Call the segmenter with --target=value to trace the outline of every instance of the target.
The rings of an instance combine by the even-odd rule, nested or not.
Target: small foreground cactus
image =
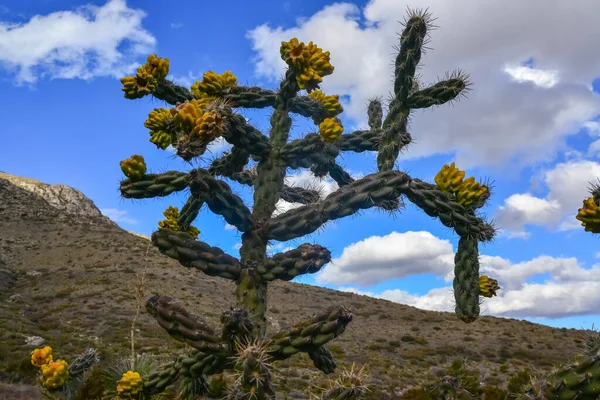
[[[195,350],[144,379],[143,392],[147,396],[161,392],[180,379],[184,381],[183,397],[191,398],[205,390],[207,376],[233,370],[239,374],[237,392],[241,398],[272,399],[275,395],[270,365],[300,352],[308,354],[316,367],[328,375],[337,367],[326,344],[343,333],[353,316],[345,306],[334,306],[290,328],[270,335],[266,332],[267,283],[277,280],[289,281],[302,274],[315,273],[331,260],[331,253],[323,246],[305,243],[292,250],[267,257],[267,246],[270,241],[287,241],[313,233],[326,223],[373,207],[392,212],[400,209],[405,198],[460,236],[455,262],[454,291],[457,317],[469,324],[479,316],[481,298],[494,296],[499,288],[496,281],[479,274],[478,243],[492,240],[497,231],[477,213],[490,196],[490,187],[465,176],[454,164],[445,166],[436,177],[435,184],[425,182],[393,168],[400,151],[412,141],[408,123],[411,111],[445,104],[468,91],[469,83],[465,74],[456,72],[430,87],[420,89],[414,78],[430,28],[430,14],[415,10],[405,22],[396,59],[393,93],[385,116],[381,99],[371,99],[367,111],[369,128],[346,133],[338,116],[343,110],[338,96],[325,94],[318,85],[335,70],[328,53],[312,42],[304,43],[295,38],[281,44],[280,53],[288,68],[277,90],[238,85],[236,76],[229,70],[221,74],[209,71],[188,90],[167,80],[169,61],[152,54],[136,74],[122,79],[125,98],[135,99],[150,95],[173,106],[169,109],[157,108],[150,113],[145,125],[150,131],[150,141],[160,149],[172,147],[183,160],[190,161],[202,156],[211,142],[220,137],[233,146],[230,152],[215,160],[206,168],[194,168],[187,172],[148,173],[144,158],[138,154],[120,163],[127,178],[120,183],[123,198],[141,199],[167,196],[175,192],[190,191],[186,203],[180,210],[171,206],[165,213],[166,219],[152,235],[152,243],[164,254],[179,261],[180,265],[236,282],[236,304],[221,315],[222,329],[220,335],[200,317],[187,311],[177,300],[165,295],[152,296],[146,303],[147,310],[172,338],[187,344]],[[243,233],[239,259],[196,238],[199,231],[191,225],[204,205]],[[340,188],[323,199],[318,191],[285,185],[286,171],[309,168],[317,178],[329,175]],[[336,158],[344,152],[359,152],[376,151],[378,171],[356,180],[336,162]],[[268,136],[253,127],[235,109],[273,107]],[[293,114],[312,119],[317,129],[300,139],[289,140]],[[220,176],[254,188],[254,202],[251,210]],[[358,398],[363,391],[331,388],[327,398]],[[273,217],[279,199],[303,205]]]

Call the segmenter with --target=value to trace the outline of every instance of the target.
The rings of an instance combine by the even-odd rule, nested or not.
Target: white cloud
[[[86,80],[102,76],[121,77],[133,71],[138,64],[135,60],[141,56],[146,56],[153,51],[156,41],[151,33],[142,28],[141,23],[146,14],[140,10],[127,7],[125,0],[109,0],[102,6],[86,5],[74,11],[58,11],[45,15],[36,15],[25,23],[0,22],[0,64],[10,70],[16,70],[16,84],[32,84],[42,77],[53,79],[59,78],[66,79],[80,78]]]
[[[173,30],[179,29],[184,26],[183,23],[175,22],[177,23],[171,23],[170,25],[172,29],[175,29]]]
[[[111,208],[106,208],[100,210],[102,214],[106,216],[116,223],[135,224],[139,222],[132,218],[127,216],[127,211]]]
[[[236,227],[230,224],[225,224],[225,230],[235,230],[236,228]]]
[[[403,233],[393,232],[385,236],[372,236],[361,241],[347,246],[343,251],[341,256],[332,260],[316,278],[317,282],[332,282],[336,284],[348,284],[358,281],[363,285],[373,285],[389,279],[400,278],[421,273],[433,273],[437,275],[442,275],[453,267],[452,245],[448,241],[439,239],[428,232],[409,232]]]
[[[322,198],[325,197],[339,188],[339,187],[335,181],[329,177],[321,179],[314,176],[310,170],[300,170],[302,171],[286,175],[285,182],[286,185],[294,187],[300,187],[318,190]],[[302,206],[300,203],[290,203],[280,199],[276,206],[276,209],[272,216],[275,216],[292,209]]]
[[[553,169],[545,171],[542,175],[543,182],[550,190],[545,198],[536,197],[529,193],[515,194],[506,199],[504,205],[499,207],[494,216],[500,227],[508,232],[510,236],[529,237],[525,230],[525,225],[541,225],[550,229],[567,230],[581,228],[581,223],[574,218],[578,209],[582,207],[583,200],[589,196],[590,182],[596,182],[600,176],[600,164],[592,161],[583,160],[557,164]]]
[[[337,3],[326,7],[288,29],[264,24],[247,33],[256,53],[255,68],[259,76],[276,79],[281,76],[285,66],[279,55],[280,42],[295,37],[305,42],[312,41],[330,52],[335,73],[324,79],[323,89],[327,92],[351,96],[345,112],[361,126],[366,126],[365,105],[369,97],[380,95],[385,96],[392,91],[392,46],[397,44],[400,25],[396,22],[406,16],[406,7],[429,7],[439,28],[432,32],[431,50],[421,59],[425,65],[420,71],[424,82],[434,82],[447,71],[461,68],[469,73],[474,84],[468,99],[463,99],[452,107],[442,105],[431,112],[416,111],[412,120],[411,132],[416,141],[403,157],[413,158],[456,151],[456,161],[463,169],[478,165],[499,165],[507,161],[513,162],[513,171],[526,164],[553,159],[557,149],[563,148],[565,137],[575,132],[585,123],[600,114],[600,99],[588,89],[600,69],[600,59],[588,50],[596,45],[595,39],[600,33],[595,17],[600,11],[600,3],[594,0],[582,0],[576,3],[558,2],[549,8],[544,0],[533,0],[525,3],[514,0],[462,0],[459,6],[440,0],[398,2],[394,0],[372,0],[362,9],[348,3]],[[534,60],[535,68],[515,67],[530,59]],[[579,32],[574,47],[572,35],[566,32]]]
[[[434,274],[449,282],[454,279],[453,248],[449,243],[426,232],[394,233],[383,237],[371,237],[349,246],[343,251],[342,256],[326,266],[317,276],[317,281],[340,285],[352,285],[339,290],[380,298],[429,310],[453,312],[455,303],[451,286],[433,289],[424,295],[412,294],[404,290],[392,289],[377,293],[357,289],[388,279],[420,274]],[[600,307],[600,264],[584,269],[575,258],[559,258],[540,256],[528,261],[514,264],[509,260],[496,256],[480,255],[480,272],[498,280],[501,288],[496,297],[485,299],[482,309],[483,314],[516,318],[531,317],[557,318],[579,314],[594,314]],[[550,276],[544,283],[528,283],[527,280],[546,273]]]
[[[513,64],[505,66],[504,71],[512,77],[516,82],[531,82],[540,87],[545,88],[550,88],[556,85],[559,81],[557,71],[547,71],[536,69],[526,66]]]

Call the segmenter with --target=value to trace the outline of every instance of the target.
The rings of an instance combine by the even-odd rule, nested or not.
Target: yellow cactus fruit
[[[174,119],[177,124],[186,131],[189,132],[193,130],[198,120],[201,118],[208,103],[208,101],[204,99],[196,99],[185,102],[176,107],[175,112]]]
[[[177,207],[170,206],[164,211],[163,215],[167,218],[164,220],[159,221],[159,230],[165,230],[178,231],[179,229],[178,221],[179,215],[179,211]]]
[[[179,212],[177,207],[169,206],[164,212],[163,214],[167,219],[176,220],[179,218]]]
[[[585,231],[595,233],[600,233],[600,208],[594,201],[593,196],[583,201],[583,207],[579,209],[577,214],[576,219],[582,222],[582,227],[584,225]]]
[[[211,70],[203,74],[203,81],[196,81],[191,87],[191,91],[194,96],[198,98],[214,96],[218,96],[221,92],[227,88],[237,86],[237,77],[230,71],[226,71],[222,74],[218,74]]]
[[[187,233],[189,233],[194,239],[198,239],[197,238],[200,232],[196,227],[190,226],[189,228],[188,226]]]
[[[137,181],[141,179],[144,175],[146,173],[147,169],[143,156],[139,155],[134,155],[129,158],[120,162],[120,166],[123,173],[132,181]]]
[[[138,92],[137,87],[136,80],[136,76],[126,76],[120,79],[120,80],[123,85],[122,91],[125,91],[124,97],[128,99],[135,99],[142,98],[144,95]]]
[[[166,132],[162,131],[151,131],[151,135],[150,142],[151,142],[161,149],[164,150],[170,145],[173,143],[173,139],[172,135]]]
[[[469,177],[461,183],[456,194],[456,201],[463,206],[468,207],[473,205],[478,202],[482,195],[488,192],[488,188],[475,181],[475,177]]]
[[[452,193],[456,192],[459,188],[462,183],[463,179],[465,175],[465,171],[463,171],[457,168],[456,167],[454,162],[452,162],[449,167],[446,163],[434,178],[436,184],[441,191]]]
[[[328,51],[325,52],[315,44],[312,41],[307,45],[310,56],[309,66],[316,71],[319,76],[323,77],[332,74],[335,68],[330,64],[330,52]]]
[[[121,396],[135,396],[143,390],[143,381],[139,373],[129,370],[122,375],[122,379],[117,382],[117,393]]]
[[[323,107],[326,111],[328,116],[333,117],[343,112],[343,108],[339,101],[339,95],[325,95],[324,91],[318,90],[314,90],[308,95],[313,99],[319,102]]]
[[[145,127],[152,131],[163,131],[167,129],[167,125],[169,121],[173,118],[170,110],[162,108],[156,108],[148,114],[148,119],[144,123]]]
[[[308,48],[303,42],[299,42],[298,38],[292,38],[289,42],[281,41],[280,53],[281,57],[290,67],[296,69],[294,70],[300,71],[307,67],[310,59],[310,53]]]
[[[343,128],[340,122],[337,118],[327,118],[319,124],[319,132],[326,142],[334,142],[338,140],[342,134]]]
[[[37,367],[41,367],[42,365],[47,364],[51,362],[53,358],[52,353],[52,348],[49,346],[43,348],[35,349],[31,354],[31,364]]]
[[[59,388],[64,385],[67,381],[69,376],[68,369],[68,365],[66,361],[62,360],[57,360],[41,366],[42,377],[40,377],[40,381],[43,386],[49,389],[55,389]]]
[[[146,70],[158,81],[165,79],[168,74],[169,70],[169,59],[157,57],[156,54],[152,54],[147,57],[147,62],[140,68],[144,68]]]
[[[216,111],[210,111],[203,114],[199,120],[198,119],[192,133],[199,136],[200,139],[207,142],[211,141],[218,137],[222,136],[224,132],[224,121],[222,117],[220,117]]]
[[[490,298],[496,296],[496,292],[500,289],[497,280],[490,278],[484,275],[479,278],[479,287],[480,295],[486,297]]]

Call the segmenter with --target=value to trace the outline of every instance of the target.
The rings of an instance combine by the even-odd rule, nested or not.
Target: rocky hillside
[[[129,331],[136,306],[135,285],[139,274],[145,271],[145,296],[160,292],[179,298],[189,309],[202,315],[217,328],[220,313],[234,303],[233,284],[229,281],[208,277],[183,267],[155,250],[147,239],[127,232],[102,215],[94,204],[77,190],[63,185],[50,185],[1,173],[0,178],[0,327],[0,382],[32,383],[36,372],[29,362],[29,354],[34,347],[43,343],[53,346],[55,354],[69,360],[89,346],[99,349],[106,364],[129,355]],[[506,388],[508,378],[528,365],[535,374],[547,374],[553,367],[580,352],[580,331],[554,328],[522,321],[485,316],[467,326],[451,313],[426,311],[387,301],[311,286],[279,281],[269,287],[269,329],[285,327],[332,304],[343,303],[353,311],[354,319],[343,336],[335,340],[330,347],[342,368],[354,362],[368,364],[373,383],[391,393],[425,382],[435,382],[453,360],[468,358],[467,368],[480,372],[480,382]],[[172,351],[180,351],[185,347],[174,341],[143,312],[137,323],[136,349],[161,359],[170,360]],[[324,376],[313,368],[309,357],[298,356],[278,364],[280,388],[291,393],[304,388],[310,383],[323,382]],[[0,398],[17,398],[17,386],[0,385]],[[24,398],[35,398],[31,391]]]

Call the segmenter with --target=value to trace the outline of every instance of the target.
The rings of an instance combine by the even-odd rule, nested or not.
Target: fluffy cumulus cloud
[[[424,295],[414,294],[398,289],[390,289],[377,294],[360,288],[394,278],[399,278],[419,274],[433,274],[450,283],[453,278],[453,249],[451,244],[434,236],[427,231],[399,233],[395,232],[383,237],[371,237],[346,247],[341,256],[330,263],[317,275],[317,282],[349,286],[338,289],[380,298],[429,310],[453,312],[455,303],[451,286],[433,289]],[[585,269],[575,258],[559,258],[540,256],[528,261],[516,263],[502,257],[482,255],[480,259],[480,272],[498,279],[501,289],[496,297],[485,299],[481,312],[488,315],[522,318],[529,317],[557,318],[575,315],[594,314],[600,307],[600,264]],[[529,282],[540,275],[548,276],[542,284]]]
[[[86,79],[102,76],[120,77],[132,71],[138,65],[135,60],[140,56],[149,54],[153,51],[156,41],[152,34],[142,28],[142,20],[146,15],[143,11],[127,7],[125,0],[110,0],[101,6],[87,5],[71,11],[59,11],[44,15],[37,15],[24,23],[0,22],[0,65],[7,69],[16,73],[16,82],[31,84],[41,78]]]
[[[528,237],[529,233],[525,230],[527,225],[540,225],[552,229],[564,230],[580,228],[580,222],[575,219],[576,212],[582,205],[583,200],[589,196],[590,182],[597,182],[600,175],[600,166],[597,162],[586,160],[578,160],[571,162],[561,163],[546,171],[541,174],[541,181],[548,189],[548,194],[543,198],[537,197],[530,193],[515,194],[507,198],[504,203],[495,213],[495,218],[500,226],[511,236]]]
[[[551,159],[557,150],[563,148],[565,137],[575,132],[600,113],[600,99],[589,89],[600,68],[600,59],[591,51],[600,33],[595,17],[600,11],[600,1],[582,0],[576,3],[558,2],[549,8],[545,0],[522,2],[515,0],[462,0],[459,7],[444,0],[398,2],[394,0],[371,0],[363,9],[348,3],[336,3],[297,21],[296,25],[286,29],[265,24],[247,32],[256,55],[255,63],[257,75],[271,79],[279,79],[285,66],[279,55],[280,41],[296,37],[303,41],[313,40],[322,48],[331,51],[335,73],[325,78],[323,88],[327,92],[351,96],[345,107],[348,115],[360,126],[366,126],[365,104],[371,96],[386,96],[391,92],[393,51],[392,46],[398,43],[397,33],[403,28],[397,23],[406,15],[406,8],[429,7],[439,27],[431,32],[431,49],[422,58],[423,67],[419,71],[423,83],[435,82],[447,72],[459,68],[469,73],[474,85],[466,99],[430,110],[416,111],[410,128],[416,141],[405,157],[421,157],[438,153],[456,152],[456,160],[462,168],[478,165],[497,166],[509,160],[521,165]]]

